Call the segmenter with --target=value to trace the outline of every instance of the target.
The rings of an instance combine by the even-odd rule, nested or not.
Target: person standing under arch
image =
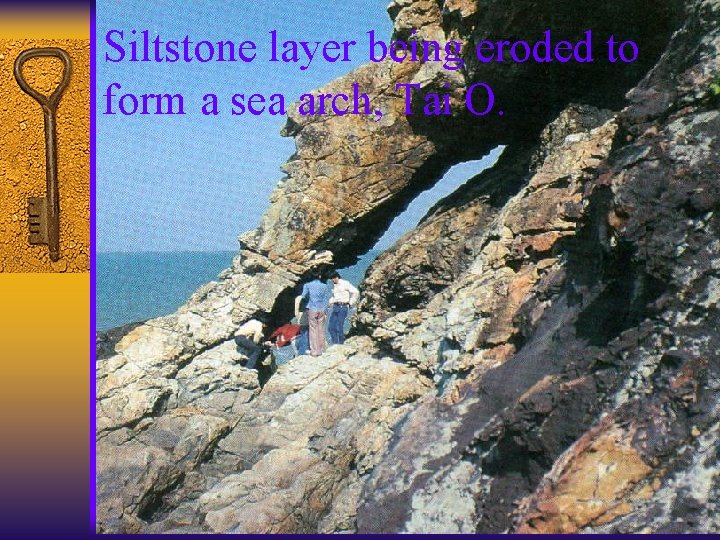
[[[331,344],[340,344],[344,343],[344,324],[349,312],[350,308],[355,305],[359,296],[359,290],[346,280],[342,279],[339,273],[336,271],[330,275],[333,284],[332,295],[330,302],[330,306],[331,310],[328,324]]]
[[[309,329],[310,355],[314,356],[319,356],[325,351],[325,330],[326,312],[331,294],[331,289],[323,280],[324,276],[322,271],[316,270],[313,275],[313,280],[304,284],[301,295],[295,298],[295,316],[299,318],[300,312],[300,304],[303,299],[307,300],[307,310]]]

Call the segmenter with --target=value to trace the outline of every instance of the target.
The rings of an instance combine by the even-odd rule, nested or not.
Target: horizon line
[[[127,254],[150,253],[208,253],[231,252],[239,252],[238,248],[232,249],[214,249],[210,250],[204,249],[188,249],[166,250],[158,249],[160,250],[145,250],[143,249],[130,251],[118,250],[97,250],[96,254],[100,255],[109,254]]]
[[[214,253],[239,252],[239,249],[216,249],[212,250],[194,249],[180,249],[176,250],[146,250],[124,251],[114,250],[116,251],[105,251],[97,250],[96,255],[117,254],[129,254],[152,253]],[[385,251],[385,249],[369,249],[366,253],[377,251]]]

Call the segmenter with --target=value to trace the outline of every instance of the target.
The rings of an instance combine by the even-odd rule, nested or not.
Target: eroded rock
[[[346,512],[354,512],[354,505],[346,505],[345,500],[377,461],[392,433],[392,428],[413,401],[429,389],[430,384],[411,369],[375,354],[368,341],[353,339],[341,347],[333,347],[320,358],[301,356],[282,366],[255,400],[240,408],[234,428],[219,444],[212,463],[205,467],[206,475],[213,483],[197,500],[193,510],[206,531],[218,532],[266,533],[309,532],[318,529],[322,517],[332,511],[347,523],[352,522],[352,515],[343,517]],[[154,530],[176,530],[179,524],[172,517],[165,529],[160,522]]]

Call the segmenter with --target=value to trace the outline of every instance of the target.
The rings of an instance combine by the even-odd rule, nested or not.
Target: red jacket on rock
[[[283,347],[289,344],[301,331],[301,326],[294,324],[285,324],[275,330],[269,337],[269,341],[274,341],[278,347]]]

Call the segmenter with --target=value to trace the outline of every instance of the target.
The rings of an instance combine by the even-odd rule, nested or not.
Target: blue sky
[[[271,191],[283,175],[279,168],[294,151],[294,141],[279,135],[285,116],[229,115],[229,99],[233,94],[258,92],[267,95],[281,91],[288,99],[288,105],[303,93],[327,83],[363,63],[366,54],[362,46],[368,29],[389,38],[392,29],[384,0],[261,2],[256,0],[228,2],[151,1],[97,2],[97,235],[99,252],[236,250],[238,234],[255,227],[266,208]],[[188,34],[193,41],[252,40],[258,44],[258,58],[252,63],[232,62],[182,63],[128,62],[112,63],[105,60],[106,53],[117,54],[104,40],[108,31],[122,29],[128,42],[131,30],[148,30],[152,39],[181,40]],[[279,39],[357,41],[351,63],[315,61],[303,72],[295,64],[269,63],[269,30],[277,30]],[[105,115],[105,89],[115,81],[123,87],[115,94],[182,93],[187,115]],[[428,206],[417,203],[418,209],[397,221],[384,244],[417,222]],[[219,116],[205,116],[200,113],[201,97],[209,91],[218,95],[222,109]],[[454,168],[457,183],[472,176],[483,164],[474,162]]]
[[[349,2],[309,1],[277,2],[242,1],[230,2],[163,1],[97,2],[97,109],[97,234],[99,251],[235,250],[237,234],[255,227],[266,208],[271,191],[283,175],[279,168],[294,151],[294,140],[278,135],[286,117],[222,114],[215,117],[200,114],[201,97],[210,91],[228,99],[235,93],[284,93],[289,100],[340,76],[364,61],[359,48],[352,64],[315,61],[303,72],[296,65],[266,62],[270,30],[277,29],[279,35],[296,40],[357,39],[370,28],[389,36],[392,28],[383,2],[364,0]],[[254,40],[258,45],[258,58],[252,63],[231,62],[185,63],[105,62],[105,53],[117,54],[105,41],[106,33],[113,29],[123,30],[127,39],[131,30],[149,30],[152,37],[158,35],[163,39],[181,39],[187,35],[196,40]],[[106,87],[116,81],[123,86],[117,93],[183,93],[188,114],[182,116],[104,115]]]

